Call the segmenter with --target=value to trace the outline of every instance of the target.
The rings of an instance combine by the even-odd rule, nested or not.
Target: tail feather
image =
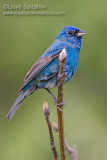
[[[12,120],[11,119],[17,110],[20,106],[24,99],[31,94],[37,89],[37,87],[35,83],[31,84],[32,85],[28,88],[30,89],[23,89],[20,94],[20,95],[14,104],[9,112],[6,117],[7,117],[8,120]]]
[[[27,97],[28,93],[26,90],[25,92],[21,92],[20,96],[18,98],[14,104],[9,112],[6,117],[8,120],[12,120],[11,119],[17,110],[20,106],[23,100]]]

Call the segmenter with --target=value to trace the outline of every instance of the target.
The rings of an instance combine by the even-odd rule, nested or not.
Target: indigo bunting
[[[59,34],[56,39],[54,43],[48,48],[36,62],[27,74],[24,80],[25,81],[20,90],[19,89],[20,94],[18,98],[12,107],[10,111],[7,116],[8,120],[9,120],[12,118],[16,111],[19,107],[24,99],[35,91],[39,89],[46,89],[53,97],[55,100],[54,94],[53,96],[52,92],[48,89],[56,87],[58,83],[58,79],[57,78],[59,70],[59,66],[58,57],[62,50],[65,49],[67,53],[67,58],[64,69],[66,73],[66,75],[64,83],[69,82],[67,81],[71,80],[75,73],[78,65],[80,52],[82,45],[82,36],[86,34],[86,32],[73,26],[66,26]]]

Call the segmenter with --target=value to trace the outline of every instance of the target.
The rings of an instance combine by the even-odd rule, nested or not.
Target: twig
[[[78,160],[78,158],[77,149],[75,145],[72,147],[71,148],[67,141],[65,138],[65,147],[68,152],[70,155],[72,159],[73,160]]]
[[[45,119],[47,123],[49,132],[50,139],[51,149],[52,149],[55,160],[59,160],[58,156],[55,145],[54,138],[52,130],[52,126],[49,118],[50,112],[50,110],[47,102],[45,101],[44,100],[43,108],[43,112],[45,116]]]
[[[58,122],[59,130],[59,138],[60,146],[61,160],[66,160],[65,148],[64,139],[64,131],[63,116],[63,109],[64,105],[63,100],[63,92],[64,76],[65,76],[64,73],[64,68],[67,57],[66,51],[67,50],[63,49],[59,56],[59,63],[60,67],[58,77],[58,94],[57,105],[56,103],[57,107]]]
[[[73,159],[71,160],[78,160],[78,157],[77,150],[76,146],[70,147],[70,146],[65,138],[65,147],[68,152],[69,153],[71,158]],[[54,129],[58,134],[59,136],[59,132],[58,125],[55,123],[53,123],[53,127]]]

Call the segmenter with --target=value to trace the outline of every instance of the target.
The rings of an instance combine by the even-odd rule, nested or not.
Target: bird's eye
[[[73,35],[73,32],[71,31],[68,32],[69,35]]]
[[[71,30],[73,31],[69,31],[68,34],[71,35],[75,35],[80,31],[78,30]]]
[[[75,30],[74,34],[76,35],[79,31],[80,30]]]
[[[67,33],[70,35],[74,35],[76,31],[74,30],[70,31]]]

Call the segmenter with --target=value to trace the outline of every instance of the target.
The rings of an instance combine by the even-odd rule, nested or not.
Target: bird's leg
[[[56,103],[57,101],[57,99],[50,90],[46,88],[46,91],[52,96],[55,101]]]
[[[52,96],[55,101],[54,105],[59,105],[57,103],[57,99],[50,90],[46,88],[46,91]],[[63,101],[63,106],[64,108],[65,104]]]

